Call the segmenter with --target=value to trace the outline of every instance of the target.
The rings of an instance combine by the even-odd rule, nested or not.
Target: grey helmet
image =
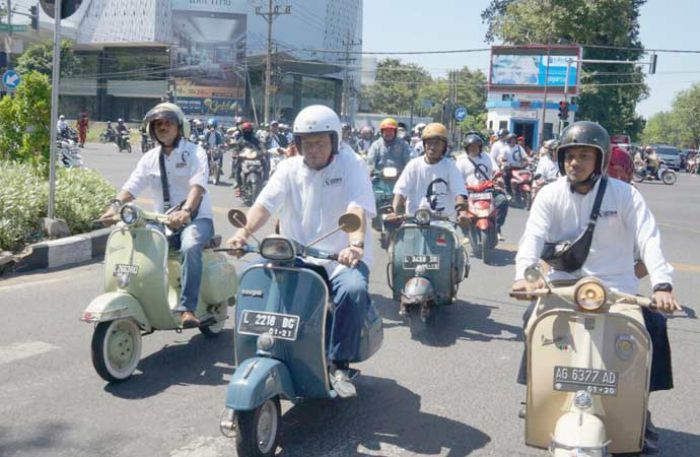
[[[562,132],[556,152],[557,159],[559,170],[562,175],[566,175],[564,166],[565,152],[567,148],[575,146],[588,146],[596,149],[601,152],[596,162],[596,166],[594,174],[601,175],[606,175],[609,160],[610,150],[610,138],[608,132],[600,125],[596,123],[588,121],[579,121],[570,125]]]

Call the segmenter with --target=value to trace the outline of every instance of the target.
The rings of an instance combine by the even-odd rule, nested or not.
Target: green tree
[[[650,117],[647,121],[642,136],[643,143],[648,144],[657,143],[680,144],[680,129],[674,112],[669,111],[667,112],[659,112]]]
[[[36,71],[45,75],[51,78],[53,65],[52,61],[53,57],[53,41],[49,40],[30,46],[18,59],[15,70],[24,76],[32,71]],[[71,42],[67,40],[61,40],[61,61],[60,66],[61,72],[61,77],[70,76],[81,66],[81,59],[74,53]]]
[[[584,59],[609,60],[638,60],[643,54],[639,33],[639,20],[640,8],[647,0],[604,0],[572,2],[568,0],[492,0],[488,8],[482,12],[482,18],[488,26],[486,37],[488,42],[498,38],[508,45],[578,43],[584,46]],[[642,71],[632,65],[610,64],[583,64],[581,78],[581,93],[578,99],[577,118],[598,121],[612,133],[626,133],[637,139],[644,126],[644,120],[635,114],[636,104],[649,94]],[[619,48],[609,50],[610,45]]]
[[[465,107],[470,116],[485,113],[486,87],[487,80],[485,74],[480,70],[470,70],[467,66],[455,71],[454,77],[456,92],[456,101],[455,106],[451,106],[447,103],[449,94],[449,78],[438,78],[423,86],[420,92],[420,99],[433,101],[433,107],[427,114],[437,121],[447,122],[453,114],[455,108],[459,106]]]
[[[679,141],[673,144],[696,149],[700,147],[700,83],[696,83],[687,90],[678,94],[674,100],[673,105],[673,112],[676,123],[676,127],[679,131]]]
[[[412,63],[404,63],[397,59],[385,59],[378,63],[376,78],[375,84],[363,88],[361,97],[369,104],[371,112],[394,114],[410,111],[412,103],[416,103],[416,97],[419,90],[423,85],[432,81],[429,73],[419,65]]]
[[[4,97],[0,102],[0,154],[3,159],[30,163],[40,168],[43,174],[48,174],[48,166],[50,135],[50,110],[51,88],[48,77],[33,70],[24,76],[13,97]]]

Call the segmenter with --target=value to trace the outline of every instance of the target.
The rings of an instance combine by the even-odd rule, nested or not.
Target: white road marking
[[[59,347],[51,344],[39,341],[32,341],[34,342],[18,343],[7,346],[0,347],[0,365],[31,357],[59,349]]]
[[[235,446],[235,441],[222,436],[216,437],[208,437],[200,436],[193,439],[186,445],[170,452],[170,457],[217,457],[224,455],[231,454]]]

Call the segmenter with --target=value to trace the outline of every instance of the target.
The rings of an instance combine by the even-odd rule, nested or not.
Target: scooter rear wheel
[[[279,397],[275,397],[267,400],[257,408],[251,411],[240,411],[236,413],[237,426],[238,432],[236,436],[236,449],[238,457],[270,457],[274,455],[277,447],[280,433],[281,423],[281,411]]]
[[[99,376],[109,382],[119,382],[128,379],[134,372],[140,360],[142,345],[142,337],[140,328],[133,319],[128,318],[99,323],[94,331],[91,346],[92,359],[93,365]]]
[[[676,183],[677,177],[675,173],[671,171],[667,171],[663,172],[661,177],[664,184],[668,185],[672,185]]]

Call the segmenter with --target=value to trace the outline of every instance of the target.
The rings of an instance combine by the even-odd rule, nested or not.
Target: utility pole
[[[271,70],[272,40],[272,25],[275,19],[281,15],[291,14],[291,6],[287,5],[283,8],[278,5],[274,4],[274,0],[268,0],[268,8],[266,12],[262,11],[262,7],[256,7],[256,15],[262,16],[268,24],[268,45],[266,63],[265,85],[264,98],[264,110],[263,117],[265,123],[269,123],[270,89],[271,83]]]
[[[539,141],[540,145],[544,143],[544,132],[546,117],[547,102],[548,92],[548,83],[549,69],[551,48],[550,41],[548,37],[545,72],[544,89],[543,103],[542,112],[542,120],[539,133]]]
[[[342,42],[346,50],[344,59],[342,59],[345,63],[345,68],[343,82],[343,88],[341,108],[341,113],[342,117],[346,122],[350,122],[350,94],[351,90],[349,69],[350,63],[355,61],[356,59],[350,57],[351,49],[354,46],[362,45],[362,40],[356,41],[352,39],[350,30],[347,31],[347,39]]]
[[[7,40],[5,44],[6,52],[7,68],[10,69],[12,68],[11,64],[12,44],[12,0],[7,0],[7,5],[8,11],[7,15],[8,23],[8,35]]]
[[[457,105],[457,71],[451,70],[449,73],[448,81],[449,95],[449,106],[447,111],[448,121],[448,126],[453,145],[456,143],[456,121],[454,117],[454,112]]]

